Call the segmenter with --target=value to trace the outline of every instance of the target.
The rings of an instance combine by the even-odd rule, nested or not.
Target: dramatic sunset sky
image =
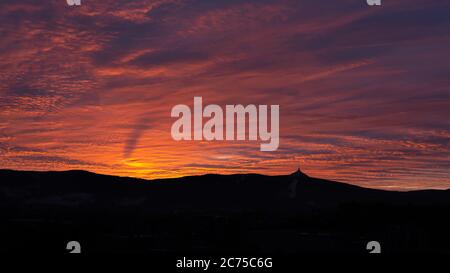
[[[369,7],[364,0],[276,0],[82,0],[82,7],[69,7],[65,0],[0,0],[0,169],[53,170],[82,169],[99,173],[146,178],[174,177],[208,173],[241,173],[288,174],[299,166],[311,176],[337,180],[364,186],[389,189],[450,188],[450,2],[434,0],[383,0],[383,7]],[[280,104],[280,148],[275,152],[259,152],[259,142],[177,142],[171,139],[170,129],[174,119],[170,117],[171,107],[181,103],[193,106],[193,96],[202,96],[205,104]]]

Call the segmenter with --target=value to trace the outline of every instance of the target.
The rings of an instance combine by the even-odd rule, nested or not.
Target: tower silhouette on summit
[[[304,173],[300,170],[300,165],[297,170],[297,171],[294,172],[289,176],[293,177],[293,181],[289,184],[288,189],[289,187],[289,197],[292,199],[296,198],[297,192],[297,186],[299,182],[301,182],[305,181],[309,179],[309,176]]]
[[[300,180],[309,178],[309,176],[302,172],[300,168],[300,165],[297,170],[298,171],[293,172],[291,175],[291,176],[296,178]]]

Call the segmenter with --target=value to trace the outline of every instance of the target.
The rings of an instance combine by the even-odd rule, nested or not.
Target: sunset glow
[[[25,1],[2,0],[0,4],[0,168],[24,170],[58,170],[81,169],[99,173],[153,179],[212,173],[258,173],[274,175],[291,173],[299,166],[310,176],[347,182],[368,187],[401,190],[424,188],[450,188],[450,30],[449,2],[435,1],[424,7],[425,0],[385,1],[383,8],[369,7],[362,1],[284,1],[248,0],[186,1],[182,0],[88,1],[80,7],[68,7],[65,0]],[[172,107],[179,104],[192,105],[194,96],[202,96],[204,104],[280,105],[280,144],[277,151],[261,152],[257,141],[174,141],[171,136]]]

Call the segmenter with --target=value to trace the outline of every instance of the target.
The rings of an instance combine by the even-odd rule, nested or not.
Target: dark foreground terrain
[[[25,172],[2,170],[0,176],[0,252],[67,253],[66,244],[70,241],[81,242],[83,253],[117,253],[173,254],[192,255],[199,254],[268,255],[275,254],[290,255],[296,253],[338,253],[366,254],[366,243],[373,240],[381,243],[382,253],[450,253],[450,191],[389,192],[362,188],[341,183],[311,178],[300,172],[285,176],[239,175],[211,175],[151,181],[100,175],[82,171],[52,172]]]

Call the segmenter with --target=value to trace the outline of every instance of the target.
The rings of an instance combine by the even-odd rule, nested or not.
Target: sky
[[[311,176],[336,180],[367,187],[400,190],[450,188],[450,2],[434,0],[384,0],[381,7],[369,7],[364,0],[321,1],[311,0],[107,0],[101,1],[83,0],[80,7],[69,7],[65,0],[1,0],[0,5],[0,168],[23,170],[58,170],[81,169],[98,173],[151,179],[210,173],[258,173],[270,175],[288,174],[300,167]],[[170,132],[174,119],[170,115],[172,107],[178,104],[193,105],[193,96],[202,96],[204,104],[280,105],[280,148],[273,152],[260,152],[259,143],[248,141],[173,141]]]

